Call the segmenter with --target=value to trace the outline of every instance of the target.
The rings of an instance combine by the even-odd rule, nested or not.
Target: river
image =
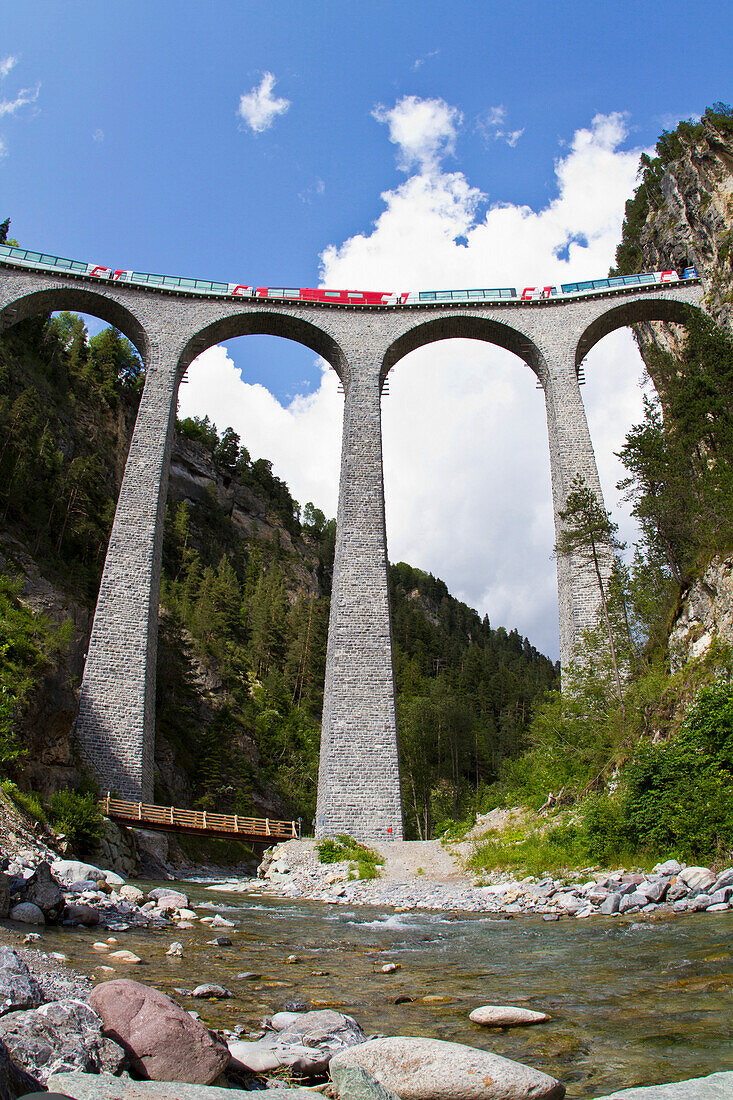
[[[363,908],[234,894],[200,882],[175,884],[188,893],[199,917],[220,913],[237,927],[216,932],[198,922],[192,929],[119,931],[116,939],[143,959],[143,966],[118,966],[114,976],[128,976],[173,994],[211,1026],[257,1028],[262,1018],[291,1001],[307,1002],[313,1007],[332,1007],[354,1016],[367,1033],[425,1035],[488,1049],[545,1071],[565,1082],[568,1098],[593,1098],[624,1087],[686,1079],[733,1067],[733,913],[700,914],[653,920],[597,917],[546,922],[538,918],[490,919],[477,915]],[[549,1012],[553,1021],[542,1025],[496,1032],[471,1024],[467,1013],[480,1004],[516,1004]],[[108,932],[46,928],[43,949],[63,951],[76,969],[88,974],[106,962],[91,946]],[[205,981],[231,989],[234,998],[216,1002],[194,1000],[175,992]],[[205,942],[225,932],[231,935],[233,947],[216,947]],[[166,957],[165,951],[174,939],[183,944],[183,958]],[[380,969],[387,961],[399,964],[399,970],[385,975]],[[412,1001],[394,1004],[398,996],[412,997]]]

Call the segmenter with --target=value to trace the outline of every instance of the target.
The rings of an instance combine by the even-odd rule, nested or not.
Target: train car
[[[270,301],[307,302],[350,307],[393,307],[450,303],[511,302],[527,302],[557,300],[607,292],[617,292],[622,289],[696,280],[698,276],[695,266],[684,267],[681,276],[675,269],[562,284],[560,288],[550,285],[525,287],[519,296],[515,287],[422,291],[374,291],[334,290],[323,288],[261,287],[139,272],[70,260],[9,245],[0,245],[0,257],[23,267],[76,274],[90,278],[198,296],[258,298]]]

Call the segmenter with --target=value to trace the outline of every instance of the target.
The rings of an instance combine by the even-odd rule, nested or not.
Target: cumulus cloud
[[[386,505],[390,560],[404,560],[444,578],[453,592],[498,625],[515,626],[553,657],[558,654],[553,525],[544,399],[531,372],[505,350],[471,341],[448,341],[414,352],[394,368],[383,404]],[[388,289],[544,285],[605,274],[618,243],[625,202],[633,190],[640,149],[626,150],[627,123],[621,114],[598,115],[558,153],[553,196],[539,210],[503,202],[484,208],[481,191],[460,172],[444,172],[439,160],[455,138],[460,114],[440,101],[407,99],[383,115],[392,139],[417,170],[382,198],[383,210],[371,229],[325,249],[321,257],[323,285]],[[243,384],[232,361],[220,347],[204,353],[189,369],[190,384],[181,390],[182,415],[210,415],[221,428],[233,424],[253,453],[268,457],[302,503],[311,500],[332,516],[336,507],[343,400],[334,374],[324,366],[320,388],[284,407],[261,386]],[[606,499],[628,538],[634,528],[617,508],[618,463],[613,454],[642,407],[637,383],[643,366],[629,331],[609,335],[586,359],[587,385],[583,391]]]
[[[17,57],[9,55],[4,58],[0,59],[0,79],[4,79],[12,70],[17,65]]]
[[[445,156],[454,154],[457,134],[463,120],[462,113],[441,99],[424,99],[411,95],[402,97],[391,110],[380,104],[372,112],[374,119],[389,126],[389,140],[399,147],[398,163],[401,169],[408,171],[417,166],[421,172],[435,169]]]
[[[273,91],[276,81],[274,75],[268,71],[263,74],[260,84],[241,96],[237,113],[246,125],[255,133],[260,133],[271,127],[275,119],[286,112],[290,106],[290,101],[284,98],[273,96]]]

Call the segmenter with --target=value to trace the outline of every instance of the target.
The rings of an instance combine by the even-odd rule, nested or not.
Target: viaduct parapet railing
[[[352,305],[341,291],[335,301],[284,300],[207,291],[195,281],[153,275],[145,285],[115,278],[111,269],[19,265],[0,250],[0,331],[41,311],[73,310],[97,316],[120,329],[139,351],[146,367],[146,378],[112,528],[85,666],[76,731],[82,757],[98,776],[103,790],[114,790],[136,802],[152,802],[156,655],[163,527],[178,386],[190,362],[209,346],[246,334],[270,334],[299,342],[324,358],[338,374],[345,394],[336,545],[327,653],[316,825],[316,835],[347,833],[359,839],[399,839],[403,836],[382,469],[381,393],[390,369],[417,347],[454,337],[490,342],[513,352],[536,376],[545,398],[556,533],[573,478],[580,474],[602,503],[603,496],[579,384],[581,361],[602,337],[619,327],[652,320],[685,323],[689,306],[700,307],[704,288],[697,278],[589,289],[571,296],[411,302]],[[588,565],[579,559],[557,556],[561,661],[567,667],[584,629],[595,624],[599,599]]]
[[[295,821],[284,821],[191,810],[112,798],[109,793],[99,804],[103,814],[112,820],[124,825],[143,828],[148,830],[236,839],[248,842],[266,843],[299,838],[300,834],[299,824]]]

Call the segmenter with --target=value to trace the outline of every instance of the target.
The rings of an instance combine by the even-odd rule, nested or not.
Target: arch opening
[[[387,539],[391,571],[399,732],[408,836],[428,838],[444,818],[459,817],[481,784],[493,781],[504,758],[515,751],[535,693],[528,680],[533,669],[544,688],[554,683],[554,665],[537,651],[557,655],[557,587],[551,552],[554,538],[545,405],[535,379],[514,354],[478,341],[448,338],[435,346],[422,346],[405,355],[390,375],[382,403]],[[478,613],[463,611],[448,598],[448,592]]]
[[[522,332],[509,325],[491,319],[459,313],[455,315],[417,324],[402,335],[392,344],[386,353],[382,369],[383,381],[389,372],[402,358],[421,347],[434,343],[441,343],[446,340],[461,339],[480,341],[494,345],[512,353],[531,368],[542,383],[547,375],[543,357],[534,342]]]
[[[576,351],[576,369],[597,343],[616,329],[630,327],[638,323],[658,321],[685,325],[692,309],[701,312],[698,307],[674,299],[645,297],[621,304],[604,312],[586,328],[580,337]]]
[[[162,616],[159,635],[157,741],[159,755],[172,743],[196,762],[197,787],[192,799],[203,799],[211,810],[255,816],[314,819],[319,725],[324,686],[328,598],[335,526],[343,400],[338,394],[338,377],[312,353],[327,349],[320,338],[298,326],[299,339],[266,331],[271,323],[243,325],[240,319],[207,330],[207,340],[227,340],[226,346],[213,342],[192,361],[178,392],[178,434],[173,446],[163,546]],[[199,725],[176,709],[177,684],[189,675],[202,653],[221,685],[210,697]],[[309,394],[276,395],[283,351],[291,380],[306,372],[317,379]],[[268,791],[247,762],[254,751],[274,778]],[[208,767],[215,745],[217,768]]]
[[[263,309],[249,312],[245,310],[220,319],[198,331],[185,346],[180,363],[182,374],[194,358],[209,348],[242,336],[259,335],[279,337],[299,343],[322,357],[341,375],[343,371],[343,355],[337,343],[327,332],[315,325],[300,318]]]
[[[145,363],[149,354],[149,338],[141,321],[128,309],[112,297],[79,287],[58,287],[30,293],[7,304],[0,311],[0,331],[4,331],[21,321],[26,320],[36,315],[66,311],[96,317],[117,329],[134,345]]]

